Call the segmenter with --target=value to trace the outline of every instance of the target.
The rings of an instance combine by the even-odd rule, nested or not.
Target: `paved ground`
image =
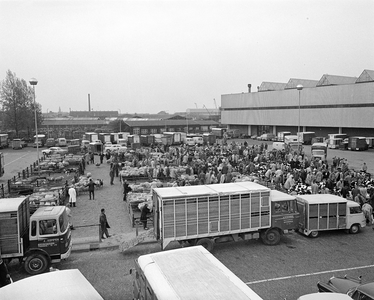
[[[95,200],[89,200],[88,192],[77,196],[76,207],[71,207],[72,213],[72,220],[76,230],[72,230],[73,251],[86,251],[99,248],[117,248],[125,242],[130,240],[136,236],[136,229],[132,228],[128,211],[127,203],[122,200],[122,186],[117,176],[114,181],[114,185],[110,185],[109,170],[109,165],[104,158],[104,163],[99,166],[91,164],[86,166],[85,173],[91,172],[93,179],[102,179],[104,183],[103,187],[95,190]],[[110,226],[109,233],[112,237],[99,241],[99,217],[101,208],[105,208],[108,221]],[[141,225],[138,232],[141,233],[144,231]],[[96,163],[100,159],[95,156]]]

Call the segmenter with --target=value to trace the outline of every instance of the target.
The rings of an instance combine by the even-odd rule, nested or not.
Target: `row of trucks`
[[[154,212],[154,234],[156,239],[160,241],[163,250],[172,242],[187,243],[191,245],[201,245],[211,251],[215,243],[244,240],[259,239],[266,245],[275,245],[280,243],[281,235],[295,229],[308,237],[317,237],[321,231],[342,229],[352,233],[357,233],[362,228],[366,226],[366,220],[358,203],[330,194],[302,195],[293,196],[276,190],[272,190],[255,182],[238,182],[234,183],[195,186],[155,188],[152,193]]]

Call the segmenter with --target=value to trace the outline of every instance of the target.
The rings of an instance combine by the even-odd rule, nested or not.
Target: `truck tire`
[[[261,238],[264,244],[269,245],[275,245],[279,244],[281,237],[280,233],[277,229],[271,228],[273,229],[268,229],[268,230],[261,234]]]
[[[201,245],[205,248],[210,252],[213,250],[214,246],[214,241],[212,239],[206,238],[201,238],[203,239],[199,239],[196,243],[196,245]]]
[[[31,275],[35,275],[40,274],[44,272],[48,269],[49,265],[49,261],[47,257],[43,254],[39,253],[32,253],[27,257],[25,262],[24,267],[27,273]]]
[[[360,229],[359,225],[355,224],[353,224],[349,230],[349,233],[353,234],[357,234],[360,230]]]
[[[311,231],[309,235],[309,237],[313,238],[317,238],[319,236],[319,232],[317,231]]]

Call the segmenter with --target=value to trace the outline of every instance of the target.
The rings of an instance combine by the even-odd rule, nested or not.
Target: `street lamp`
[[[298,103],[299,101],[298,108],[298,132],[297,136],[298,142],[298,150],[300,153],[300,106],[301,90],[303,89],[303,85],[300,84],[296,87],[298,91]]]
[[[37,118],[37,112],[36,103],[35,86],[36,86],[38,82],[37,79],[33,78],[31,78],[29,82],[33,87],[34,108],[35,125],[36,139],[37,157],[38,170],[38,174],[40,173],[39,162],[39,150],[38,135]]]
[[[121,127],[121,125],[122,121],[120,117],[119,120],[120,121],[119,124],[119,128],[120,128],[119,132],[122,132]],[[121,111],[122,110],[118,109],[120,113],[121,116]]]

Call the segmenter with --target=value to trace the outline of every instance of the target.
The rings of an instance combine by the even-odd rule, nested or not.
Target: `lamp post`
[[[38,174],[40,174],[39,161],[39,142],[38,135],[37,118],[37,112],[36,101],[35,86],[36,86],[38,82],[37,79],[33,78],[31,78],[29,82],[33,87],[34,108],[35,126],[36,139],[37,157],[38,170]]]
[[[300,133],[300,106],[301,90],[303,89],[303,85],[300,84],[296,87],[298,91],[298,133]],[[300,141],[299,134],[297,134],[298,138],[297,137],[298,141],[298,150],[300,153]]]
[[[119,127],[120,131],[118,132],[122,132],[121,127],[121,125],[122,121],[120,117],[119,119],[120,123],[119,121]],[[121,116],[121,111],[122,110],[118,109],[120,113]]]

